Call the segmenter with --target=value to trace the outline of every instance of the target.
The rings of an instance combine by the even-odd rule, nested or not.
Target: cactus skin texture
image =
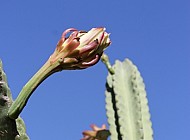
[[[153,135],[152,124],[150,120],[150,116],[148,104],[148,101],[146,97],[145,84],[144,86],[143,80],[137,68],[129,59],[126,59],[122,62],[116,60],[115,64],[112,66],[114,73],[108,75],[107,80],[106,86],[107,90],[105,94],[106,96],[106,108],[109,127],[110,125],[111,140],[153,140]]]
[[[0,59],[0,140],[29,140],[29,139],[25,132],[25,127],[24,123],[20,117],[18,119],[14,120],[15,119],[10,119],[7,114],[8,114],[8,111],[13,101],[12,98],[11,94],[10,89],[7,84],[7,79],[2,67],[2,62]]]

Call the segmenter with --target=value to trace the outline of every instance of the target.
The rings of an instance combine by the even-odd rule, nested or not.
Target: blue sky
[[[54,50],[57,42],[65,29],[72,27],[82,30],[88,30],[94,27],[102,26],[107,28],[107,32],[111,33],[112,44],[106,51],[110,58],[112,65],[117,58],[122,61],[126,58],[130,58],[138,67],[144,79],[148,96],[153,125],[155,140],[188,140],[190,136],[190,85],[189,87],[190,79],[190,57],[189,53],[190,47],[190,11],[189,7],[190,3],[188,0],[122,0],[118,1],[114,0],[98,0],[94,1],[84,0],[77,1],[71,0],[32,0],[8,0],[0,2],[0,57],[4,64],[4,68],[8,77],[8,82],[15,99],[24,85],[31,77],[45,62]],[[93,67],[80,71],[64,71],[55,74],[42,83],[32,96],[21,115],[25,121],[27,128],[27,132],[31,140],[53,140],[51,139],[76,140],[82,138],[81,131],[89,129],[89,125],[93,123],[100,125],[107,122],[105,112],[105,104],[104,100],[105,82],[107,72],[103,64],[100,62]]]

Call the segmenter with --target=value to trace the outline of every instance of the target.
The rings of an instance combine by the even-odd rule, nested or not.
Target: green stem
[[[114,71],[109,61],[109,60],[108,56],[104,53],[103,52],[101,59],[101,61],[105,64],[107,69],[108,69],[109,73],[113,75],[114,73]]]
[[[49,61],[47,61],[35,75],[29,80],[23,88],[18,96],[11,106],[8,112],[9,117],[13,119],[16,119],[19,115],[23,109],[26,105],[27,102],[30,97],[35,90],[40,84],[42,82],[48,77],[52,74],[56,72],[57,71],[56,68],[59,64],[59,62],[56,62],[52,64],[51,65]]]

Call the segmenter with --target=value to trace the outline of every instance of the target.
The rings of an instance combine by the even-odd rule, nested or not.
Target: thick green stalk
[[[50,61],[47,61],[35,75],[28,81],[19,94],[19,95],[15,101],[13,103],[10,108],[8,112],[9,117],[13,119],[16,119],[19,115],[25,106],[28,100],[34,91],[40,84],[42,82],[49,76],[53,73],[57,71],[59,71],[55,68],[59,65],[59,61],[52,64],[51,65]]]
[[[109,58],[108,57],[104,52],[101,57],[101,61],[104,63],[108,70],[110,74],[114,74],[114,71],[109,61]]]

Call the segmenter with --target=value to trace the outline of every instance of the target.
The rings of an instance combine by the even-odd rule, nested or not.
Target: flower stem
[[[115,73],[109,61],[109,60],[108,56],[104,53],[103,52],[101,59],[101,61],[105,64],[107,69],[108,69],[109,73],[113,75]]]
[[[9,117],[13,119],[16,119],[22,111],[24,107],[25,107],[28,100],[37,87],[48,77],[52,74],[56,72],[57,71],[56,68],[59,64],[59,62],[56,62],[52,64],[48,60],[40,69],[26,84],[21,91],[18,96],[9,109],[8,114]]]

